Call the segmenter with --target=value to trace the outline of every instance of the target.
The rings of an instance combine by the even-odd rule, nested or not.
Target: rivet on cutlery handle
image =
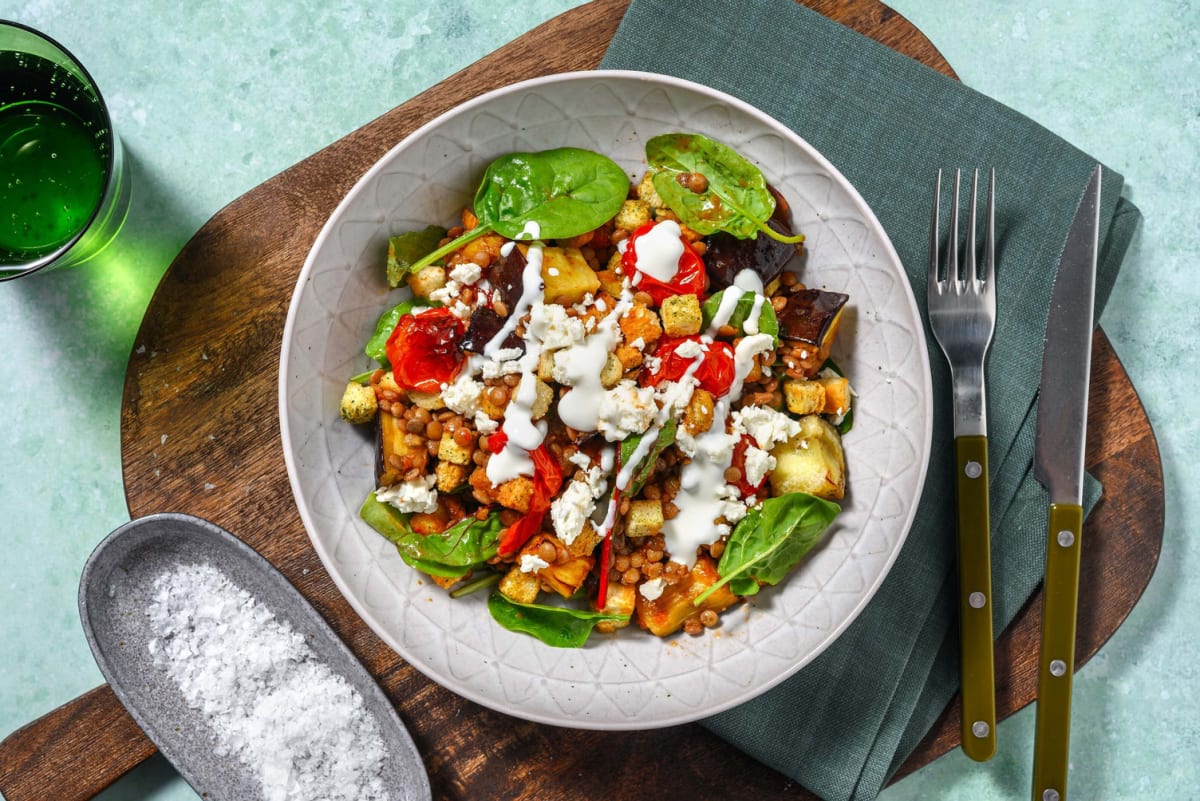
[[[986,436],[960,436],[955,439],[958,514],[959,614],[960,619],[962,704],[961,739],[964,752],[975,761],[989,760],[996,751],[996,723],[993,642],[987,442]]]
[[[1067,797],[1067,776],[1069,753],[1071,694],[1073,673],[1083,511],[1079,505],[1051,504],[1050,509],[1040,653],[1035,739],[1033,801],[1064,801]]]

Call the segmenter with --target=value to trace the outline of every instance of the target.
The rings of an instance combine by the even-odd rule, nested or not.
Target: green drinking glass
[[[123,226],[130,202],[129,176],[118,137],[112,129],[108,110],[91,76],[68,51],[52,39],[20,23],[0,19],[0,282],[39,271],[82,265],[102,251]]]

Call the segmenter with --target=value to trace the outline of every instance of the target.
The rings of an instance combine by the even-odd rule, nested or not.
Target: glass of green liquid
[[[0,20],[0,282],[39,271],[81,265],[102,251],[123,225],[130,201],[129,179],[119,140],[113,131],[107,108],[91,76],[67,50],[47,36],[19,23]]]

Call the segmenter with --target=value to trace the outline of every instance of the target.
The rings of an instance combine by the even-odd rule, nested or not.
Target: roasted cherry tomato
[[[447,308],[433,308],[418,315],[406,314],[400,318],[386,344],[386,354],[391,365],[396,382],[403,388],[423,392],[439,392],[442,384],[451,382],[459,371],[465,359],[462,347],[465,330],[463,323]]]
[[[660,305],[665,298],[676,295],[693,294],[702,297],[707,285],[707,276],[703,261],[686,240],[681,237],[684,250],[679,260],[677,273],[669,283],[664,283],[637,269],[637,240],[651,230],[656,223],[651,222],[645,224],[630,235],[626,249],[622,257],[622,266],[626,274],[632,279],[637,276],[634,287],[636,291],[643,291],[650,295],[656,305]]]
[[[693,374],[699,383],[699,387],[709,392],[715,397],[721,397],[729,391],[735,376],[734,348],[727,342],[715,341],[707,344],[707,351],[703,356],[703,361]],[[657,372],[642,371],[640,383],[644,386],[656,386],[664,380],[678,381],[694,363],[696,357],[681,356],[676,352],[680,345],[686,341],[701,342],[700,336],[674,337],[662,336],[653,355],[662,360]]]
[[[755,440],[747,434],[743,434],[740,440],[735,446],[732,456],[731,467],[737,468],[741,474],[739,481],[734,484],[740,492],[743,498],[760,495],[767,481],[766,475],[757,485],[750,484],[746,477],[746,454],[749,447],[757,447]]]
[[[564,475],[558,463],[546,447],[543,445],[529,452],[534,464],[534,489],[528,512],[501,533],[498,544],[498,555],[509,556],[516,553],[531,537],[541,529],[545,514],[549,511],[553,499],[562,486]],[[503,449],[507,442],[507,435],[501,431],[488,436],[488,450],[494,454]]]

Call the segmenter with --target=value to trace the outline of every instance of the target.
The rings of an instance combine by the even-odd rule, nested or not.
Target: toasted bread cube
[[[626,343],[632,343],[641,338],[643,347],[647,347],[658,341],[662,334],[662,328],[656,313],[644,304],[635,303],[625,315],[618,322]]]
[[[435,469],[435,473],[437,481],[436,486],[439,492],[450,493],[456,490],[466,479],[468,472],[468,466],[456,464],[446,461],[439,461]]]
[[[541,274],[544,284],[544,302],[569,306],[581,302],[587,294],[594,294],[600,287],[600,282],[595,272],[577,248],[544,247]]]
[[[540,582],[536,574],[521,572],[519,565],[514,565],[501,580],[498,586],[499,592],[511,600],[520,603],[532,603],[536,601],[540,588]]]
[[[490,419],[499,421],[503,419],[509,400],[511,400],[511,390],[508,394],[508,398],[503,405],[498,405],[493,402],[488,391],[484,390],[480,395],[478,401],[479,409],[485,413]]]
[[[440,393],[427,393],[410,390],[408,393],[409,399],[418,407],[431,411],[441,409],[445,406]]]
[[[625,369],[625,365],[617,355],[609,353],[600,374],[601,384],[603,388],[608,389],[615,387],[622,377]]]
[[[465,447],[459,445],[451,434],[445,432],[440,441],[438,451],[438,459],[443,462],[449,462],[456,465],[467,466],[471,464],[475,444]]]
[[[848,379],[841,376],[820,377],[816,380],[824,389],[824,402],[820,412],[824,414],[835,415],[842,415],[851,409],[851,393]]]
[[[810,380],[789,380],[784,383],[785,402],[788,410],[794,414],[799,415],[817,414],[822,412],[826,403],[826,388],[820,381]]]
[[[348,383],[340,403],[340,416],[349,423],[358,424],[372,422],[378,409],[378,401],[374,390],[371,386],[352,381]]]
[[[646,203],[650,209],[660,209],[665,207],[665,203],[661,199],[656,190],[653,183],[653,174],[649,171],[647,171],[638,185],[636,191],[638,198]]]
[[[531,407],[531,419],[538,420],[545,416],[548,412],[555,398],[555,393],[553,388],[547,383],[540,379],[535,379],[535,390],[536,396],[534,402]]]
[[[534,486],[531,478],[524,476],[519,476],[500,485],[497,491],[496,496],[499,503],[506,508],[525,513],[529,511],[531,501],[534,491]]]
[[[629,370],[639,366],[644,362],[644,355],[641,351],[626,344],[619,344],[613,354],[623,370]]]
[[[614,228],[632,232],[649,222],[651,217],[651,205],[646,200],[638,198],[625,201],[614,219]],[[651,183],[650,192],[654,191]]]
[[[619,297],[622,293],[624,286],[622,272],[617,269],[621,266],[621,256],[620,252],[614,252],[605,270],[597,271],[597,277],[603,291],[614,297]]]
[[[703,389],[698,388],[694,391],[684,412],[683,423],[686,430],[693,436],[698,436],[711,428],[714,415],[714,401],[711,393]]]
[[[553,382],[554,351],[550,350],[542,350],[539,355],[538,364],[536,374],[539,380],[546,382]]]
[[[627,620],[603,621],[596,623],[596,630],[607,633],[628,626],[631,621],[636,604],[636,589],[634,585],[626,585],[619,583],[610,583],[607,590],[605,606],[601,611],[607,614],[629,616]]]
[[[409,274],[406,280],[415,297],[427,298],[435,291],[444,287],[447,282],[447,273],[443,266],[430,265],[415,273]]]
[[[668,296],[662,303],[660,310],[663,332],[670,336],[691,336],[699,333],[703,320],[699,298],[692,294]]]
[[[583,556],[592,554],[596,547],[602,540],[601,534],[590,520],[585,522],[581,531],[573,541],[565,547],[572,556]]]
[[[406,396],[407,392],[401,388],[395,379],[394,374],[390,369],[381,376],[378,384],[379,390],[390,390],[400,396]]]
[[[663,509],[661,500],[638,500],[632,502],[626,519],[626,536],[637,538],[656,535],[662,528],[664,523]]]

